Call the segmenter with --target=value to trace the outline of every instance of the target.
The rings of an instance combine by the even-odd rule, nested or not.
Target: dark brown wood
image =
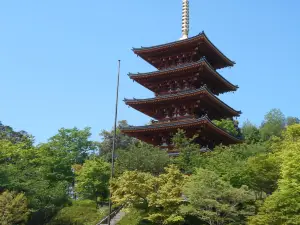
[[[133,49],[136,54],[157,68],[159,71],[140,74],[130,74],[130,78],[154,92],[155,97],[147,99],[125,99],[125,103],[135,109],[155,119],[151,121],[151,125],[138,127],[129,127],[121,129],[123,133],[172,152],[172,136],[180,129],[185,130],[187,135],[191,137],[197,134],[198,136],[196,140],[201,146],[212,149],[216,145],[223,143],[224,145],[239,143],[241,140],[233,136],[222,129],[219,128],[211,121],[215,119],[232,118],[240,115],[240,112],[233,109],[220,100],[214,95],[237,90],[238,87],[232,84],[219,74],[216,69],[234,65],[234,62],[230,60],[217,49],[209,40],[203,32],[195,37],[184,40],[148,48]]]

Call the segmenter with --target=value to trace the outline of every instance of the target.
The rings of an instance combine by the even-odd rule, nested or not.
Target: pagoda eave
[[[222,53],[207,37],[203,31],[200,34],[193,37],[182,40],[171,42],[166,44],[149,47],[133,48],[133,52],[155,67],[161,69],[159,65],[156,61],[157,56],[163,54],[167,56],[171,55],[170,51],[174,53],[175,51],[179,52],[184,49],[188,49],[193,51],[202,45],[206,45],[205,46],[206,51],[213,54],[207,57],[211,59],[208,61],[213,61],[213,67],[216,69],[220,69],[226,67],[231,67],[236,63],[231,60]],[[205,54],[208,55],[210,54]]]
[[[175,104],[183,104],[189,101],[200,102],[196,104],[198,104],[201,106],[203,100],[207,106],[213,109],[217,108],[220,113],[219,117],[213,119],[219,119],[223,117],[226,118],[232,117],[236,117],[240,116],[241,112],[233,109],[225,103],[215,96],[204,86],[204,87],[198,89],[181,92],[174,94],[170,94],[147,99],[124,99],[125,104],[152,117],[152,118],[159,119],[155,115],[154,109],[158,106],[162,106],[166,107]],[[215,107],[216,103],[218,107]]]
[[[128,74],[131,79],[142,85],[150,90],[155,92],[155,89],[153,89],[153,85],[155,87],[157,83],[159,83],[175,78],[185,79],[194,76],[196,73],[199,77],[199,81],[209,81],[213,84],[217,85],[219,90],[217,94],[218,94],[230,91],[236,91],[238,88],[238,86],[231,83],[216,71],[214,69],[204,57],[199,60],[199,61],[181,65],[174,67],[168,69],[145,73],[140,73],[134,74],[132,73]]]
[[[158,145],[161,144],[157,141],[158,136],[165,133],[168,134],[172,133],[176,133],[178,129],[186,130],[190,131],[194,131],[194,133],[198,134],[200,139],[209,139],[214,140],[215,144],[226,144],[224,145],[241,143],[243,140],[234,136],[230,134],[226,131],[218,127],[212,122],[210,120],[207,116],[197,119],[190,119],[168,123],[160,123],[144,126],[139,126],[133,127],[135,126],[125,127],[121,128],[121,132],[129,136],[134,137],[138,139],[146,142],[150,144]]]

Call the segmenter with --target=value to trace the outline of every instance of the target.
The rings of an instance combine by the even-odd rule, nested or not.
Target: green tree
[[[179,215],[179,206],[183,204],[182,189],[185,179],[183,174],[173,165],[166,168],[166,172],[156,177],[149,173],[134,171],[125,171],[120,177],[116,178],[111,182],[112,199],[117,205],[125,204],[129,207],[132,207],[139,210],[145,211],[145,219],[156,223],[157,224],[182,224],[184,218]]]
[[[280,174],[280,161],[275,154],[270,153],[268,154],[260,154],[256,156],[250,157],[247,161],[245,169],[245,173],[247,182],[247,186],[256,192],[258,198],[262,199],[264,192],[268,195],[274,192],[277,188],[277,182],[279,178]]]
[[[296,124],[288,127],[287,128],[283,135],[284,139],[281,145],[281,150],[279,153],[279,157],[281,158],[282,162],[280,169],[281,171],[281,177],[278,183],[278,189],[271,195],[266,199],[264,203],[260,209],[258,214],[252,217],[250,217],[249,224],[254,225],[272,224],[276,225],[283,224],[300,224],[300,188],[299,190],[300,182],[300,163],[299,165],[300,157],[300,124]]]
[[[170,160],[168,154],[160,149],[144,143],[140,142],[134,145],[130,145],[127,151],[119,150],[117,153],[116,166],[116,170],[117,174],[122,174],[125,170],[132,171],[137,170],[143,172],[148,172],[154,174],[159,174],[163,172],[165,167],[167,166]]]
[[[108,184],[110,176],[110,164],[105,161],[101,158],[93,158],[95,159],[86,160],[82,167],[76,174],[76,192],[79,194],[80,198],[94,200],[98,206],[99,201],[102,201],[108,197],[108,188],[109,184]]]
[[[82,164],[87,158],[90,153],[97,151],[98,148],[94,142],[89,140],[91,135],[90,130],[88,127],[81,130],[75,127],[76,128],[68,129],[63,128],[59,130],[57,134],[50,138],[48,142],[39,146],[38,147],[41,158],[43,168],[46,172],[45,173],[47,179],[53,182],[67,182],[69,186],[69,194],[74,193],[75,179],[75,175],[72,169],[72,165],[77,164]],[[73,198],[75,197],[73,194]]]
[[[89,153],[93,152],[97,150],[97,146],[94,142],[89,140],[91,134],[89,126],[81,130],[75,127],[76,128],[68,129],[63,128],[59,130],[57,134],[49,139],[48,146],[52,151],[57,151],[66,152],[70,158],[70,163],[73,164],[82,164],[87,157]]]
[[[254,197],[245,185],[240,188],[235,188],[230,185],[230,183],[222,180],[215,172],[203,169],[198,169],[195,175],[192,175],[190,179],[186,184],[184,188],[184,192],[190,204],[186,206],[182,206],[181,210],[183,214],[192,215],[196,216],[200,219],[208,224],[212,225],[235,224],[245,224],[246,217],[249,215],[253,215],[254,211],[254,207],[250,205],[254,202]]]
[[[200,151],[200,145],[196,144],[194,141],[197,136],[195,136],[191,138],[186,137],[186,133],[182,130],[178,130],[178,131],[173,137],[172,141],[174,145],[174,151],[175,149],[179,153],[178,157],[174,158],[173,161],[176,164],[180,170],[187,174],[191,174],[192,173],[199,162],[199,159],[203,156]]]
[[[3,225],[25,225],[27,221],[29,213],[27,206],[27,200],[24,194],[23,193],[17,194],[12,192],[6,191],[0,195],[0,224]]]
[[[148,209],[148,200],[147,198],[150,193],[154,192],[155,186],[154,177],[150,173],[135,171],[125,171],[122,175],[116,178],[111,181],[110,189],[112,193],[112,200],[115,204],[120,205],[126,205],[129,207],[140,209]]]
[[[49,224],[50,225],[94,225],[96,224],[107,215],[108,211],[108,207],[97,208],[95,202],[91,200],[76,200],[78,201],[73,201],[72,204],[65,207],[60,210],[51,220]]]
[[[199,167],[212,171],[216,173],[220,176],[226,181],[229,181],[232,186],[237,187],[241,187],[246,182],[245,171],[246,166],[248,158],[268,151],[264,145],[258,144],[253,144],[249,145],[245,144],[240,145],[224,146],[219,146],[214,149],[214,151],[205,153],[202,157],[199,157],[198,162],[199,160],[198,167]]]
[[[223,129],[231,134],[238,137],[239,133],[236,126],[235,125],[234,121],[229,119],[223,119],[219,120],[213,120],[213,123],[219,127]]]
[[[261,135],[262,140],[264,141],[268,140],[273,136],[280,136],[285,126],[286,122],[286,120],[284,114],[278,109],[273,109],[267,113],[264,118],[264,120],[262,124],[260,129]]]
[[[21,143],[26,144],[27,147],[31,147],[33,145],[34,141],[34,140],[33,136],[32,136],[25,131],[15,131],[12,127],[4,125],[0,122],[0,140],[7,140],[15,144]]]
[[[300,119],[296,117],[287,117],[286,122],[288,127],[289,126],[296,124],[299,124],[300,123]]]
[[[242,134],[245,139],[246,143],[250,144],[254,144],[259,142],[260,140],[260,132],[258,128],[249,121],[247,120],[243,125],[241,129]]]
[[[150,212],[147,218],[151,221],[158,224],[183,224],[184,218],[180,215],[179,211],[179,207],[184,204],[184,200],[182,194],[182,190],[186,179],[178,169],[173,165],[166,168],[166,173],[162,174],[155,178],[156,188],[155,192],[153,192],[148,196]]]
[[[55,212],[61,206],[68,201],[67,190],[67,183],[64,181],[55,181],[47,179],[52,172],[48,165],[44,164],[45,156],[39,149],[33,147],[29,149],[24,147],[23,143],[18,144],[14,144],[9,141],[0,141],[0,172],[3,176],[0,177],[0,184],[2,190],[6,189],[18,192],[24,192],[28,200],[28,206],[31,212],[29,224],[44,224]]]
[[[114,129],[113,131],[113,129],[110,131],[102,130],[100,134],[102,141],[99,145],[100,149],[100,154],[108,159],[112,158],[111,157],[111,152],[113,144]],[[118,124],[116,132],[117,133],[116,138],[116,147],[123,150],[128,148],[132,144],[136,143],[137,141],[136,139],[128,136],[122,133],[121,132],[120,128],[128,126],[127,121],[123,120],[121,121],[119,121]]]
[[[118,149],[127,149],[129,146],[137,141],[135,138],[130,137],[126,135],[121,132],[121,127],[125,127],[128,126],[127,122],[126,120],[122,120],[118,122],[118,124],[116,132],[117,133],[116,140],[116,145]],[[107,156],[111,152],[113,143],[114,131],[114,129],[110,130],[112,131],[102,130],[100,134],[102,141],[100,144],[100,153]]]

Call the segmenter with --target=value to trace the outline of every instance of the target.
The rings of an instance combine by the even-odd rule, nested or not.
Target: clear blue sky
[[[136,111],[125,106],[122,100],[126,97],[144,98],[152,96],[151,92],[130,80],[127,76],[127,72],[144,72],[155,70],[141,59],[136,57],[131,50],[132,47],[149,46],[177,40],[181,37],[181,0],[112,0],[108,1],[98,0],[51,0],[46,1],[30,0],[22,1],[0,1],[0,121],[18,130],[23,129],[34,135],[38,142],[44,142],[60,128],[92,126],[93,140],[99,140],[98,133],[103,129],[109,129],[113,126],[117,60],[122,59],[119,116],[119,120],[126,119],[131,125],[141,125],[148,122],[149,118]],[[224,95],[220,98],[236,109],[242,110],[243,114],[240,118],[241,123],[247,119],[258,125],[263,119],[264,114],[272,108],[280,108],[286,116],[300,116],[300,96],[299,92],[300,82],[300,0],[253,0],[249,1],[233,0],[190,0],[191,13],[191,26],[190,35],[195,35],[204,30],[212,42],[225,54],[237,63],[235,67],[219,71],[231,82],[241,87],[237,92]]]

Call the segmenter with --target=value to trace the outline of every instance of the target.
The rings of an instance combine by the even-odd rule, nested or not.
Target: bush
[[[29,213],[27,206],[27,200],[23,193],[17,194],[13,192],[5,191],[0,196],[0,215],[1,213],[0,220],[0,224],[5,225],[24,225],[27,220]]]
[[[146,215],[141,211],[136,210],[132,208],[131,208],[129,212],[127,212],[125,216],[116,224],[119,225],[151,225],[151,223],[149,222],[143,221],[143,219]]]
[[[74,201],[71,206],[66,207],[60,210],[57,215],[53,218],[49,224],[50,225],[94,225],[96,224],[103,218],[108,214],[108,207],[103,207],[99,209],[97,209],[96,204],[94,201],[88,200],[83,200],[79,201]]]

